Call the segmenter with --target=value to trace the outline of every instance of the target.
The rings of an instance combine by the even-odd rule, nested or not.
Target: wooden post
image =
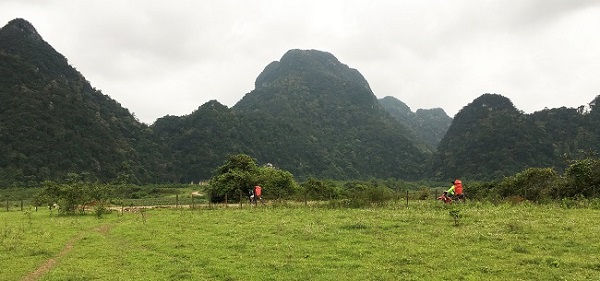
[[[195,209],[195,207],[194,194],[191,195],[192,205],[192,209]]]
[[[176,196],[176,208],[179,208],[179,198],[178,200],[179,197],[177,193]]]
[[[225,207],[228,208],[228,196],[226,192],[225,197]]]
[[[408,207],[409,201],[409,192],[410,191],[406,190],[406,207]]]
[[[7,198],[6,203],[6,210],[9,211],[9,202]]]
[[[241,189],[240,188],[239,193],[240,200],[239,203],[240,209],[242,209],[243,205],[242,206],[243,202],[242,204],[243,199],[242,201],[243,198]]]

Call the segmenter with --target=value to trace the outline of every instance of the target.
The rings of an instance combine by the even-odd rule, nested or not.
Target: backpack
[[[455,194],[459,194],[459,195],[463,193],[463,188],[461,180],[457,179],[454,183],[455,187]]]

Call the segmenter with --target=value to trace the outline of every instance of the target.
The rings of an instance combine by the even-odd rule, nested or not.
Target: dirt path
[[[79,234],[68,241],[65,246],[58,254],[42,263],[37,269],[31,272],[24,277],[23,277],[22,281],[34,281],[45,275],[47,273],[58,263],[58,260],[68,254],[73,248],[73,246],[83,238],[83,234]],[[93,230],[99,232],[106,235],[112,226],[107,224],[98,227]]]

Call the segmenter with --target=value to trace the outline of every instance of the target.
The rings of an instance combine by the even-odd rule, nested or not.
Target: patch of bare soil
[[[64,248],[56,255],[54,257],[50,258],[43,263],[35,270],[23,277],[22,281],[33,281],[38,279],[43,276],[51,270],[58,262],[58,260],[68,254],[73,248],[76,243],[81,240],[83,235],[79,235],[70,239],[66,244]],[[98,227],[93,230],[100,233],[107,235],[112,225],[107,224]]]

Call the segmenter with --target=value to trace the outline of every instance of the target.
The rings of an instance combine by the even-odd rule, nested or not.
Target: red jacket
[[[262,193],[262,189],[261,187],[257,185],[256,187],[255,185],[255,189],[254,192],[257,197],[260,197]]]
[[[455,187],[455,193],[456,195],[460,195],[463,194],[463,189],[461,180],[457,179],[454,183]]]

